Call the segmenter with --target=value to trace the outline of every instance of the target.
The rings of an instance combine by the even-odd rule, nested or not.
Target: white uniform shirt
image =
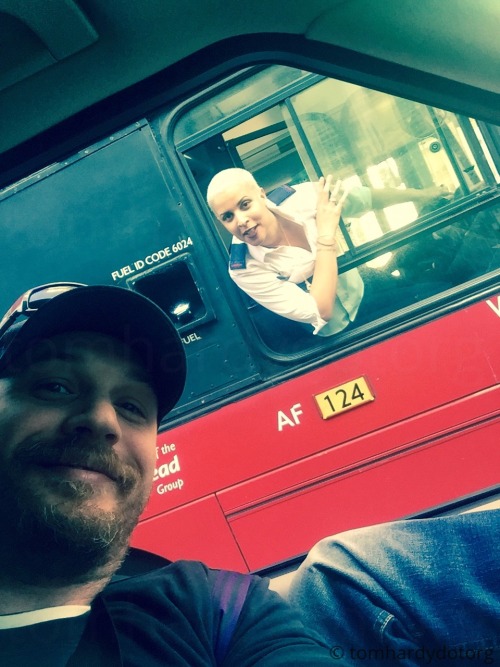
[[[289,246],[270,248],[245,244],[247,248],[246,268],[229,270],[230,275],[236,284],[259,304],[279,315],[297,321],[312,324],[314,334],[327,336],[341,331],[355,318],[364,292],[364,284],[356,268],[339,274],[333,316],[328,322],[321,318],[315,299],[298,285],[313,275],[317,246],[316,212],[317,204],[317,184],[308,182],[293,186],[295,192],[277,206],[267,199],[268,208],[303,227],[311,250]],[[352,189],[343,207],[343,218],[355,217],[372,208],[370,188],[361,187]],[[243,243],[233,236],[233,244]]]

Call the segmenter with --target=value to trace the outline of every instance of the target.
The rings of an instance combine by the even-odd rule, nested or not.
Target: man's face
[[[242,241],[251,245],[261,245],[265,246],[273,243],[279,226],[275,215],[267,208],[265,194],[263,190],[254,184],[243,181],[236,181],[229,184],[225,191],[215,196],[211,204],[212,210],[228,231]]]
[[[51,538],[56,544],[55,553],[86,554],[86,562],[80,564],[83,569],[93,562],[92,549],[102,555],[95,560],[95,566],[106,562],[110,553],[123,554],[133,529],[150,493],[156,457],[157,407],[156,397],[141,366],[133,360],[130,350],[114,339],[100,334],[78,332],[56,336],[18,361],[12,376],[0,379],[0,513],[2,524],[18,535],[17,544],[27,546],[31,539],[33,550],[50,548]]]

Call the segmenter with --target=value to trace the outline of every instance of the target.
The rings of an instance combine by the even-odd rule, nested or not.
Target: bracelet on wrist
[[[317,252],[332,252],[336,253],[336,248],[333,244],[332,246],[324,247],[318,247],[316,251]]]
[[[337,245],[337,241],[335,236],[321,235],[317,237],[317,244],[319,244],[325,246],[332,246]]]
[[[324,242],[319,240],[317,240],[317,251],[322,250],[331,250],[337,252],[338,252],[339,249],[337,241],[334,238],[333,241],[329,243]]]

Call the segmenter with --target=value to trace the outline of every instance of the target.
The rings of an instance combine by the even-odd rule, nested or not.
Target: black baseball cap
[[[180,397],[184,388],[186,376],[186,359],[182,343],[174,326],[168,317],[154,302],[134,291],[114,286],[89,286],[76,283],[53,283],[34,288],[21,296],[10,309],[0,323],[0,375],[18,357],[32,346],[55,335],[75,331],[88,331],[104,334],[118,339],[132,349],[137,359],[143,363],[152,381],[158,402],[158,416],[159,420],[172,409]]]

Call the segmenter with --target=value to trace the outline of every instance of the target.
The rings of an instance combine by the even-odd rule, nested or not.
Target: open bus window
[[[204,164],[203,175],[191,170],[204,198],[210,177],[222,169],[235,166],[249,170],[268,194],[283,184],[297,188],[328,173],[341,180],[347,189],[369,189],[373,202],[392,192],[399,193],[395,199],[342,219],[338,239],[341,250],[338,260],[341,281],[355,272],[365,288],[356,316],[344,329],[349,331],[417,304],[499,269],[500,234],[498,128],[457,114],[350,83],[280,66],[247,70],[201,97],[198,103],[192,102],[173,130],[178,150],[188,165]],[[295,353],[321,343],[308,322],[288,320],[248,298],[248,312],[265,345],[280,353]],[[210,216],[213,228],[228,251],[231,245],[231,235]]]
[[[500,224],[500,203],[471,214],[464,214],[453,224],[420,235],[416,238],[357,267],[364,284],[364,294],[355,320],[342,334],[353,332],[357,328],[402,310],[481,276],[493,273],[500,264],[499,228]],[[249,308],[250,315],[265,345],[284,354],[292,355],[308,349],[314,342],[323,346],[333,341],[329,338],[311,337],[310,326],[297,322],[291,322],[254,303]]]

